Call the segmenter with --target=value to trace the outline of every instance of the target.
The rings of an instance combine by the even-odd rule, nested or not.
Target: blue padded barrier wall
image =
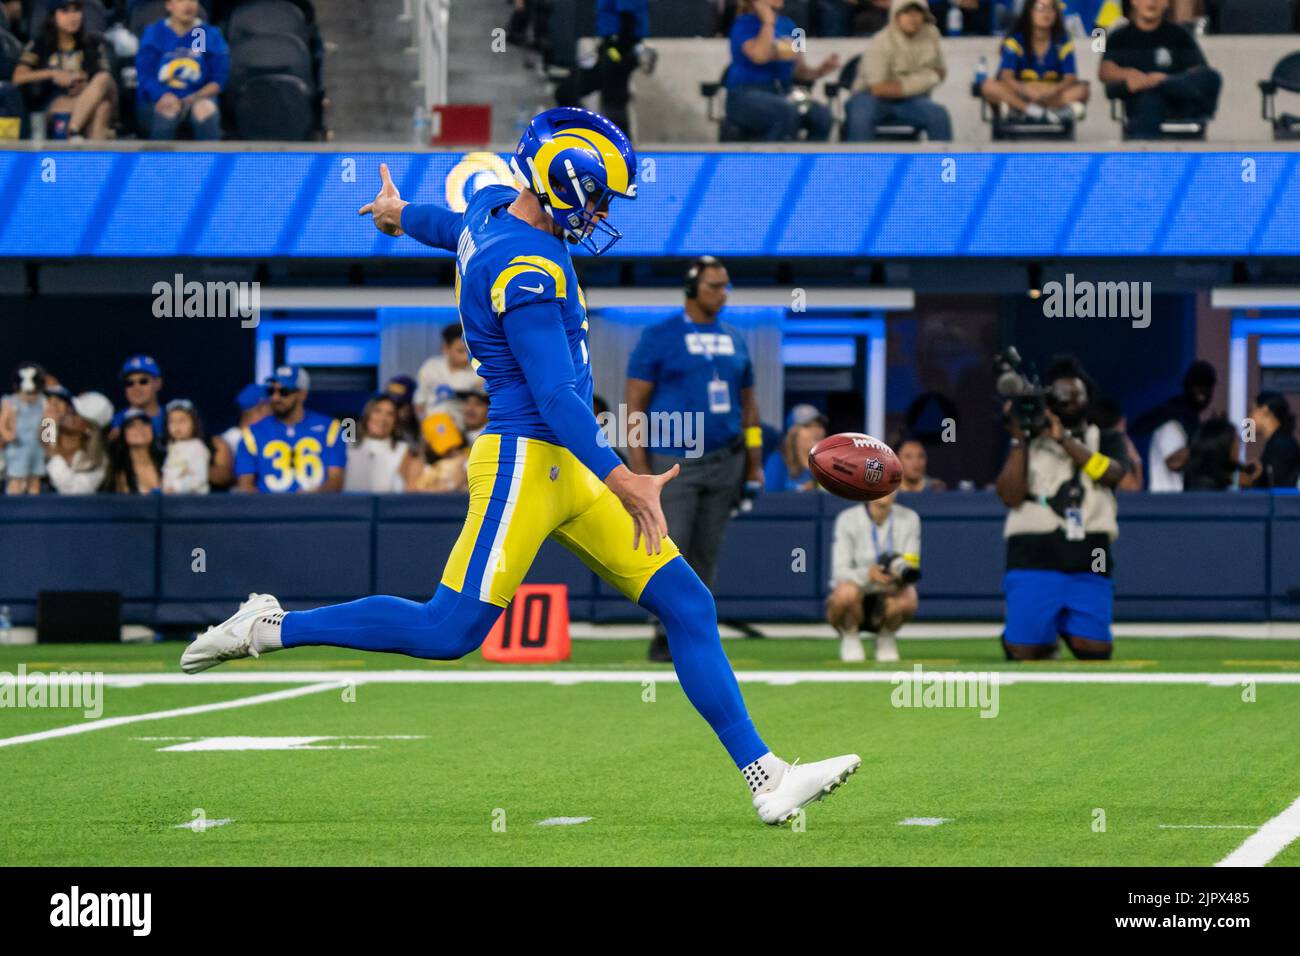
[[[15,624],[32,624],[39,590],[121,590],[126,621],[164,625],[203,624],[224,618],[251,591],[275,592],[291,610],[386,592],[422,601],[432,594],[465,515],[462,496],[215,496],[205,497],[0,497],[0,604],[9,605]],[[1300,495],[1202,493],[1177,495],[1124,494],[1120,499],[1121,536],[1114,549],[1117,619],[1223,621],[1300,620]],[[782,493],[762,496],[751,513],[738,517],[727,529],[715,589],[721,619],[819,621],[829,576],[833,518],[850,504],[827,495]],[[1003,506],[991,492],[899,496],[923,516],[922,620],[998,620],[1002,614]],[[643,614],[561,546],[547,542],[525,580],[568,585],[575,620],[644,621]]]

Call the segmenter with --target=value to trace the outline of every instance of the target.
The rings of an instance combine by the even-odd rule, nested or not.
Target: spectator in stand
[[[1144,472],[1140,454],[1127,433],[1127,423],[1121,407],[1115,400],[1102,396],[1092,403],[1088,412],[1089,421],[1105,432],[1113,432],[1121,436],[1127,451],[1127,459],[1128,469],[1117,487],[1118,491],[1142,491],[1144,486]]]
[[[908,123],[921,128],[930,141],[950,141],[953,135],[948,111],[928,96],[945,78],[946,68],[940,46],[940,35],[929,8],[919,0],[892,0],[889,24],[871,39],[846,107],[845,140],[857,142],[874,141],[876,124],[894,122]]]
[[[1130,22],[1109,34],[1103,59],[1098,70],[1098,80],[1105,84],[1120,83],[1124,85],[1130,136],[1139,139],[1159,139],[1161,123],[1168,118],[1212,116],[1217,108],[1222,79],[1218,72],[1209,67],[1193,36],[1185,29],[1166,20],[1170,0],[1132,0]]]
[[[568,79],[557,87],[557,106],[581,107],[583,98],[596,91],[600,94],[598,111],[625,131],[631,131],[628,109],[631,77],[646,50],[643,40],[649,35],[649,0],[596,0],[596,35],[601,40],[594,53],[594,65],[573,70]]]
[[[410,491],[440,493],[463,491],[468,488],[467,467],[469,446],[451,415],[445,412],[437,412],[425,418],[422,428],[425,448],[423,465],[411,480],[408,486]]]
[[[1196,431],[1202,415],[1212,400],[1217,380],[1214,368],[1207,362],[1198,360],[1191,364],[1184,375],[1182,392],[1141,416],[1134,427],[1138,434],[1152,433],[1147,473],[1150,492],[1173,492],[1183,490],[1182,470],[1187,460],[1189,439]]]
[[[1293,489],[1300,486],[1300,445],[1295,436],[1296,419],[1284,395],[1276,391],[1264,391],[1257,396],[1250,417],[1255,422],[1255,441],[1263,440],[1263,449],[1260,459],[1246,466],[1243,484],[1255,488],[1280,488]]]
[[[941,492],[947,490],[946,484],[941,480],[927,475],[928,456],[923,443],[917,438],[906,438],[895,448],[902,467],[902,477],[899,488],[900,491],[916,493],[921,492]]]
[[[1238,451],[1238,438],[1236,430],[1226,418],[1213,418],[1200,423],[1188,447],[1187,461],[1183,473],[1184,491],[1220,491],[1237,488],[1240,465],[1237,459]]]
[[[472,446],[474,442],[483,432],[487,424],[489,405],[489,397],[485,391],[477,389],[457,394],[461,404],[461,418],[462,426],[461,430],[468,446]]]
[[[14,392],[0,400],[0,447],[4,451],[7,494],[40,494],[46,471],[45,451],[42,446],[42,425],[45,415],[45,401],[44,391],[46,376],[44,369],[36,363],[22,363],[14,372]]]
[[[235,467],[238,491],[270,493],[328,493],[342,491],[346,462],[346,451],[339,421],[304,407],[311,383],[307,371],[297,366],[281,366],[265,382],[272,414],[243,431]]]
[[[826,37],[870,36],[887,25],[890,0],[817,0],[817,19],[819,36]]]
[[[61,419],[63,415],[73,410],[73,397],[71,392],[64,386],[56,382],[51,375],[47,372],[44,390],[45,403],[44,408],[44,418],[56,423]]]
[[[214,449],[205,438],[200,418],[193,403],[185,399],[176,399],[169,402],[165,409],[167,431],[162,478],[162,489],[164,494],[207,494],[210,490],[210,473]]]
[[[163,382],[160,368],[152,357],[145,355],[137,355],[128,359],[120,369],[119,376],[124,386],[126,405],[114,417],[111,423],[110,440],[116,437],[126,414],[132,409],[143,410],[151,417],[155,435],[160,436],[166,433],[163,410],[158,398]]]
[[[1057,125],[1071,125],[1082,118],[1089,93],[1089,85],[1078,78],[1073,43],[1065,29],[1062,10],[1057,0],[1027,0],[1015,24],[1002,43],[1000,64],[996,75],[987,79],[981,88],[982,97],[996,108],[1013,110],[1031,120]]]
[[[143,409],[129,407],[121,417],[117,437],[110,441],[108,452],[109,468],[104,490],[116,494],[148,494],[161,492],[163,456],[155,436],[152,417]]]
[[[230,57],[226,41],[219,28],[201,20],[199,0],[166,0],[167,17],[146,28],[141,37],[135,64],[139,80],[138,109],[142,133],[155,140],[173,140],[183,124],[188,126],[195,140],[218,140],[222,134],[217,99],[229,77]]]
[[[427,359],[421,366],[417,374],[418,385],[414,400],[417,418],[421,421],[434,412],[447,412],[459,419],[460,405],[455,394],[484,388],[484,381],[471,366],[468,350],[463,339],[461,323],[453,323],[443,327],[441,354]]]
[[[85,495],[97,493],[104,486],[108,465],[104,441],[104,429],[112,418],[112,404],[100,393],[87,392],[73,399],[72,406],[57,419],[57,431],[55,443],[48,447],[47,472],[50,484],[56,493],[66,495]]]
[[[787,430],[780,447],[769,455],[764,467],[764,488],[769,491],[814,491],[818,487],[808,466],[808,454],[812,447],[827,435],[827,420],[814,405],[801,404],[794,407],[787,416]]]
[[[997,31],[994,19],[995,0],[929,0],[930,11],[945,34],[952,32],[949,27],[951,12],[954,7],[961,10],[960,35],[990,35]],[[1031,0],[1021,0],[1027,5]]]
[[[224,431],[220,436],[228,446],[232,455],[236,454],[242,439],[242,430],[251,426],[271,413],[265,388],[254,383],[249,383],[236,395],[236,404],[240,412],[238,424]]]
[[[393,400],[397,415],[395,430],[395,437],[412,449],[418,447],[420,440],[420,423],[416,416],[413,399],[418,389],[416,381],[409,376],[400,375],[390,378],[384,388],[383,393]]]
[[[117,89],[99,36],[86,32],[81,0],[46,0],[47,16],[38,34],[29,40],[13,72],[12,83],[24,89],[29,111],[46,113],[47,133],[50,139],[101,140],[108,138],[116,109]]]
[[[1066,21],[1077,17],[1079,31],[1090,35],[1096,27],[1107,31],[1124,18],[1123,3],[1119,0],[1064,0]]]
[[[419,457],[406,442],[400,440],[397,433],[399,411],[397,401],[388,393],[380,393],[368,401],[361,415],[361,439],[347,446],[347,461],[343,490],[349,492],[380,493],[401,493],[409,480],[413,480],[420,465]]]
[[[728,120],[748,135],[770,141],[792,141],[804,129],[809,141],[827,141],[833,124],[831,112],[826,105],[810,101],[796,102],[791,96],[794,80],[814,81],[840,68],[839,57],[833,54],[814,67],[808,66],[794,41],[795,22],[779,14],[785,0],[744,0],[730,32],[731,62],[726,78],[727,88],[726,116]]]

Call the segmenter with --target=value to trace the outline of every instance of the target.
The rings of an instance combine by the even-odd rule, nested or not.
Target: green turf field
[[[496,681],[518,670],[470,659],[450,664],[309,648],[218,668],[212,678],[268,676],[270,683],[151,682],[178,673],[179,644],[136,646],[79,645],[0,648],[0,672],[87,670],[107,675],[101,726],[70,710],[0,707],[0,863],[81,865],[480,864],[1210,865],[1224,858],[1300,796],[1300,643],[1283,641],[1123,639],[1114,662],[1006,665],[993,641],[903,641],[900,666],[841,665],[827,640],[734,640],[725,642],[758,727],[779,755],[808,761],[852,750],[863,755],[863,769],[828,801],[809,807],[802,827],[770,829],[758,823],[739,775],[673,681],[669,667],[645,664],[643,641],[576,641],[570,663],[525,671],[541,682]],[[1006,672],[991,720],[972,708],[895,707],[889,674],[919,662],[926,668]],[[1270,865],[1300,865],[1300,840],[1275,855]],[[182,709],[195,713],[113,724],[113,719]],[[399,669],[427,682],[366,680]],[[274,744],[297,749],[163,749]],[[1138,682],[1181,674],[1208,676],[1174,683]],[[591,817],[575,825],[539,826],[540,820]],[[214,826],[200,833],[187,826],[198,812]],[[942,819],[938,826],[899,825],[913,818]],[[62,726],[85,731],[62,736],[37,736]],[[877,681],[845,681],[875,672]]]

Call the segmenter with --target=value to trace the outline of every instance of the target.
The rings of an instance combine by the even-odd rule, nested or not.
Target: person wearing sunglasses
[[[346,464],[346,450],[339,421],[304,407],[311,381],[306,370],[297,366],[280,366],[265,382],[271,414],[243,430],[235,462],[236,490],[242,492],[281,493],[316,492],[337,492],[343,489]]]
[[[118,436],[125,416],[131,409],[138,409],[147,414],[152,421],[154,438],[160,441],[165,432],[164,412],[158,397],[163,384],[160,367],[152,357],[147,355],[137,355],[127,359],[118,374],[124,386],[125,404],[113,417],[109,435],[110,441]]]

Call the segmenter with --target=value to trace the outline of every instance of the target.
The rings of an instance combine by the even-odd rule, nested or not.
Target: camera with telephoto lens
[[[908,562],[904,556],[893,552],[885,552],[880,555],[877,564],[885,571],[893,576],[903,585],[913,584],[920,579],[921,573],[919,568]]]
[[[1011,403],[1004,420],[1016,422],[1027,437],[1031,438],[1045,431],[1048,425],[1046,413],[1050,408],[1055,415],[1060,413],[1059,405],[1050,389],[1044,388],[1035,375],[1026,371],[1016,347],[1012,346],[993,356],[992,365],[998,395]]]

